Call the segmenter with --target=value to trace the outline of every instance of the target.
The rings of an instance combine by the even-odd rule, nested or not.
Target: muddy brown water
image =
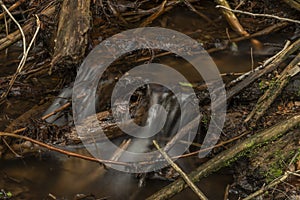
[[[142,187],[138,187],[138,179],[131,174],[122,173],[110,169],[106,170],[98,164],[85,161],[74,158],[68,158],[54,153],[41,155],[40,159],[33,157],[22,160],[18,160],[1,163],[0,169],[1,175],[0,187],[12,192],[13,194],[18,195],[18,199],[43,199],[47,197],[49,192],[59,198],[64,197],[71,200],[77,193],[86,194],[94,194],[99,198],[104,197],[111,199],[144,199],[171,182],[163,180],[147,180],[146,185]],[[223,172],[215,174],[201,180],[198,184],[205,194],[211,199],[222,199],[227,185],[231,183],[232,179],[230,175]],[[173,198],[178,199],[186,198],[191,199],[197,199],[193,192],[188,189]]]

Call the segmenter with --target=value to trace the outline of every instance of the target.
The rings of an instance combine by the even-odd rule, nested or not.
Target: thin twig
[[[165,12],[165,8],[167,1],[168,0],[164,0],[160,6],[160,9],[155,13],[154,13],[150,16],[143,22],[140,25],[140,27],[145,27],[153,22],[153,20],[154,20],[159,17],[159,16]]]
[[[189,157],[194,155],[198,155],[200,153],[208,151],[218,147],[224,146],[226,144],[234,142],[234,141],[239,139],[248,134],[250,133],[247,131],[233,138],[227,140],[223,142],[221,142],[218,144],[214,145],[214,146],[203,149],[202,149],[188,153],[178,156],[175,156],[171,158],[174,159]]]
[[[25,54],[24,52],[21,60],[18,66],[17,70],[10,81],[8,89],[3,93],[1,97],[2,99],[6,98],[10,91],[16,79],[21,72],[22,72],[23,68],[25,65],[28,55],[29,52],[35,40],[40,29],[41,24],[40,23],[39,17],[36,14],[35,16],[36,18],[37,28],[34,34],[32,39],[29,44],[28,48],[27,49],[26,44],[23,40],[24,50],[25,48]],[[25,36],[23,30],[22,33],[22,38],[24,34],[24,38]],[[20,28],[22,29],[21,26]]]
[[[248,15],[256,17],[265,17],[277,19],[282,21],[286,21],[294,23],[296,23],[300,24],[300,21],[298,20],[291,19],[277,16],[275,15],[267,14],[263,14],[253,13],[245,11],[237,10],[226,7],[225,6],[217,5],[216,8],[221,8],[232,12],[237,13]]]
[[[194,6],[187,0],[183,0],[183,1],[189,9],[205,20],[214,26],[217,27],[217,25],[208,17],[194,8]]]
[[[86,160],[104,164],[110,164],[126,166],[130,166],[131,165],[125,162],[121,162],[110,160],[104,160],[96,158],[83,155],[73,152],[61,149],[44,143],[33,139],[26,136],[19,135],[12,133],[0,132],[0,137],[12,137],[29,141],[35,144],[50,150],[55,151],[59,153],[64,154],[68,156],[74,157]]]
[[[5,139],[6,138],[2,138],[2,140],[7,147],[17,158],[21,158],[22,156],[15,152],[13,148],[12,150],[12,148]]]
[[[9,11],[5,5],[2,0],[0,0],[0,4],[1,6],[9,16],[14,22],[17,26],[22,36],[23,44],[23,54],[27,53],[26,52],[26,40],[25,35],[22,29],[22,28],[18,22],[13,16],[10,11]]]
[[[181,176],[193,191],[197,194],[200,199],[204,200],[208,200],[208,199],[203,193],[189,178],[178,165],[173,162],[171,158],[167,155],[167,153],[163,151],[155,140],[153,140],[153,143],[155,146],[159,151],[162,155],[167,161]]]
[[[280,22],[267,27],[261,30],[251,34],[247,36],[243,36],[235,38],[231,38],[230,41],[231,42],[237,42],[249,39],[256,37],[257,37],[270,34],[271,33],[273,33],[289,25],[290,23],[285,21],[284,22]]]
[[[69,102],[65,104],[52,112],[48,114],[43,116],[43,117],[40,119],[45,120],[59,112],[60,112],[69,107],[71,104],[70,102]]]
[[[131,139],[127,139],[129,140],[124,140],[116,151],[115,151],[110,159],[111,160],[117,161],[122,155],[124,152],[124,150],[127,150],[131,142]]]
[[[295,172],[287,171],[287,173],[295,176],[300,177],[300,170],[299,170]]]

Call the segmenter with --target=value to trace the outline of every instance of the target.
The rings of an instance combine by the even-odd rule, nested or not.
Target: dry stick
[[[248,151],[256,146],[264,143],[280,136],[289,130],[299,125],[300,125],[300,115],[296,115],[273,126],[267,129],[255,134],[241,142],[215,156],[215,157],[203,164],[194,171],[188,175],[190,180],[194,182],[199,181],[203,177],[215,171],[224,166],[228,165],[228,163],[234,160],[238,157],[243,155],[243,152]],[[185,183],[182,179],[179,179],[165,187],[159,191],[148,198],[148,200],[155,200],[166,199],[170,198],[176,194],[180,192],[188,186]]]
[[[284,181],[289,177],[289,175],[286,171],[285,174],[279,178],[277,178],[277,179],[273,181],[269,184],[265,186],[264,186],[260,189],[254,193],[248,196],[247,197],[242,199],[243,200],[248,200],[253,199],[257,196],[261,195],[262,194],[268,190]]]
[[[25,53],[24,53],[16,71],[9,83],[9,86],[7,90],[3,93],[1,97],[2,99],[6,98],[10,91],[12,87],[15,82],[16,79],[20,73],[21,73],[24,66],[26,62],[28,55],[29,52],[35,40],[40,29],[40,21],[38,16],[36,15],[35,14],[36,18],[37,28],[30,43],[28,47],[26,47],[26,43],[23,42],[23,45],[25,45]],[[21,31],[22,33],[22,35],[24,35],[23,31]]]
[[[82,155],[69,151],[68,151],[61,149],[55,147],[44,143],[33,139],[25,136],[19,135],[12,133],[0,132],[0,137],[6,136],[7,137],[12,137],[25,140],[28,141],[52,151],[58,152],[59,153],[64,154],[68,156],[74,157],[86,160],[104,164],[112,164],[126,166],[130,166],[130,164],[124,162],[120,162],[109,160],[105,160],[99,159],[92,157]]]
[[[5,49],[21,39],[22,37],[22,36],[19,30],[17,30],[15,31],[4,38],[0,39],[0,51],[4,49]],[[32,20],[29,24],[23,26],[22,28],[24,33],[27,34],[28,34],[33,24]]]
[[[215,2],[219,4],[217,7],[221,6],[222,8],[224,7],[229,9],[224,9],[223,8],[222,13],[225,17],[227,21],[234,31],[240,35],[246,37],[250,35],[243,27],[240,23],[238,19],[235,15],[231,10],[229,3],[225,0],[215,0]],[[254,46],[255,47],[261,48],[262,44],[257,40],[252,38],[250,41]]]
[[[11,12],[12,11],[19,7],[20,5],[26,1],[27,0],[20,0],[18,1],[8,8],[7,10]],[[3,19],[6,13],[7,12],[4,12],[0,14],[0,20]]]
[[[140,19],[141,14],[143,16],[151,14],[158,12],[161,8],[161,5],[159,5],[153,8],[149,8],[151,9],[145,10],[139,9],[135,11],[129,11],[125,13],[122,13],[123,16],[125,16],[138,15]],[[175,0],[173,1],[168,1],[165,6],[166,7],[172,7],[176,5],[181,3],[181,1]]]
[[[250,133],[246,131],[246,132],[243,133],[235,137],[219,143],[211,147],[210,147],[203,149],[198,150],[193,152],[184,154],[179,156],[175,156],[171,158],[174,159],[189,157],[195,155],[199,155],[201,153],[206,152],[215,148],[223,146],[226,144],[230,143],[239,139],[248,134]]]
[[[26,40],[25,35],[22,29],[22,28],[18,22],[13,16],[10,12],[5,5],[2,0],[0,0],[0,4],[1,6],[9,16],[14,22],[17,26],[21,34],[23,42],[23,54],[27,53],[26,52]]]
[[[293,22],[291,23],[296,23],[300,24],[300,21],[298,20],[296,20],[288,18],[281,17],[269,14],[263,14],[253,13],[245,11],[237,10],[232,9],[226,6],[221,5],[217,5],[219,6],[216,6],[216,8],[221,8],[231,12],[243,14],[249,15],[255,17],[265,17],[277,19],[282,21]]]
[[[117,161],[122,155],[122,152],[123,154],[124,150],[127,150],[131,142],[131,139],[127,139],[129,140],[124,140],[116,151],[115,151],[110,159],[111,160]]]
[[[295,171],[297,172],[287,171],[287,172],[292,175],[299,177],[300,177],[300,170]]]
[[[8,143],[5,138],[2,138],[2,140],[7,147],[17,158],[21,158],[22,156],[15,152],[14,148],[13,150],[12,148]]]
[[[261,36],[263,35],[267,35],[271,33],[275,32],[289,25],[291,23],[287,22],[280,22],[265,28],[261,30],[247,36],[244,36],[236,38],[230,39],[231,42],[237,42],[241,41],[255,37]]]
[[[71,104],[70,102],[69,102],[65,104],[52,112],[46,115],[41,118],[43,120],[45,120],[59,112],[60,112],[69,107]]]
[[[157,142],[158,141],[153,140],[153,143],[154,145],[166,160],[181,176],[190,188],[197,194],[200,199],[204,200],[208,200],[208,199],[198,187],[191,181],[187,175],[179,166],[175,164],[172,160],[167,154],[166,152],[161,149]]]
[[[167,0],[164,0],[160,6],[160,9],[155,13],[154,13],[150,16],[143,22],[140,25],[140,27],[145,27],[151,23],[158,17],[165,12],[165,6],[167,2]]]
[[[224,200],[228,200],[229,192],[230,186],[229,183],[226,187],[224,195],[224,199],[223,197]]]
[[[281,93],[284,87],[288,84],[290,77],[294,76],[295,75],[299,72],[300,72],[300,65],[299,67],[300,61],[300,54],[298,54],[288,65],[276,80],[271,84],[270,85],[268,89],[259,99],[255,107],[243,122],[247,123],[251,120],[253,125],[264,115],[267,110],[275,100]]]

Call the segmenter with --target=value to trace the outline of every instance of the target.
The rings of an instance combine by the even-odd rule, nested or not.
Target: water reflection
[[[99,198],[106,197],[113,200],[124,199],[144,199],[171,182],[159,180],[146,180],[146,187],[138,188],[138,179],[133,175],[109,169],[105,169],[98,164],[74,158],[70,158],[54,153],[41,154],[39,158],[33,157],[22,160],[7,161],[5,162],[1,161],[0,168],[0,188],[4,188],[16,195],[15,199],[45,199],[50,193],[59,198],[64,197],[71,200],[77,193],[88,194],[94,194]],[[227,185],[231,183],[231,176],[224,174],[215,174],[201,180],[198,184],[205,194],[211,199],[217,200],[222,199]],[[171,199],[198,199],[191,190],[187,189]],[[79,153],[86,153],[85,149],[78,149]]]

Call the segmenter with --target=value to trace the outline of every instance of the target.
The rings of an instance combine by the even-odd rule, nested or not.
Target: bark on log
[[[58,26],[56,39],[55,40],[54,54],[52,60],[52,66],[50,74],[53,66],[57,66],[74,65],[81,63],[83,58],[84,58],[88,42],[88,31],[90,27],[91,16],[90,15],[90,0],[64,0],[61,8]]]

